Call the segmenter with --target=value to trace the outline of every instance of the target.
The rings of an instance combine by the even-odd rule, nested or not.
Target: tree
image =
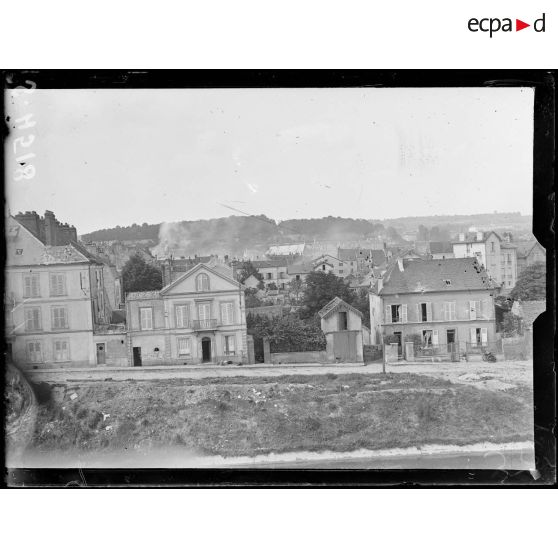
[[[256,295],[258,289],[249,288],[245,288],[245,304],[246,308],[253,308],[263,306],[262,302]]]
[[[542,300],[546,299],[546,264],[543,262],[537,262],[526,268],[519,276],[515,285],[509,296],[514,300],[530,301],[535,300]]]
[[[362,288],[357,293],[352,302],[351,305],[362,313],[362,324],[369,328],[370,326],[370,303],[368,289]]]
[[[240,268],[238,278],[241,283],[244,283],[247,278],[253,275],[257,280],[261,282],[263,278],[254,265],[251,261],[242,262],[242,266]]]
[[[304,284],[301,279],[293,278],[288,284],[288,289],[290,294],[294,298],[297,303],[304,289]]]
[[[306,288],[304,293],[300,315],[304,319],[309,318],[313,316],[335,297],[338,297],[350,304],[354,301],[354,295],[348,285],[343,278],[338,277],[331,273],[324,273],[319,271],[309,273],[306,279]]]
[[[138,253],[132,255],[123,268],[122,273],[124,292],[160,290],[162,287],[162,273],[158,268],[146,262]]]

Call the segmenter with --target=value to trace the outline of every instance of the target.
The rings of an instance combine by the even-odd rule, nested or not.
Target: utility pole
[[[386,372],[386,361],[385,348],[386,346],[384,341],[382,344],[382,373],[385,374]]]

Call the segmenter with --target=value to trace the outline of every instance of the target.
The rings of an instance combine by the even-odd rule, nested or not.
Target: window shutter
[[[477,301],[475,301],[475,307],[476,319],[480,319],[482,318],[481,309],[481,301],[479,300]]]
[[[476,328],[470,328],[470,341],[472,345],[476,345]]]
[[[401,321],[405,324],[408,320],[408,315],[407,304],[403,304],[401,307],[402,311],[402,317]]]
[[[415,304],[416,317],[416,321],[419,322],[423,321],[422,320],[421,312],[420,311],[420,304]]]
[[[475,320],[476,318],[476,310],[475,301],[469,301],[469,307],[470,305],[469,312],[469,316],[470,320]]]
[[[385,322],[386,324],[391,323],[391,305],[387,305],[385,309]]]
[[[438,329],[437,331],[436,329],[432,331],[432,344],[437,346],[439,341],[438,340]]]
[[[427,302],[426,304],[427,310],[427,321],[429,322],[433,320],[432,313],[432,304],[431,302]]]
[[[487,328],[481,328],[481,338],[482,344],[487,344]]]

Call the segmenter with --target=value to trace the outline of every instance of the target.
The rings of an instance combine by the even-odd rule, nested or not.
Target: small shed
[[[362,318],[362,313],[338,297],[336,297],[323,307],[318,313],[321,320],[321,328],[325,335],[326,339],[326,349],[328,360],[332,362],[363,362],[363,341]]]

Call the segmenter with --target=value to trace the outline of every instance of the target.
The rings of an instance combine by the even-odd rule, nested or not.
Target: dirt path
[[[36,382],[61,383],[68,382],[87,383],[93,381],[104,381],[110,379],[114,381],[136,380],[177,379],[184,378],[188,379],[248,377],[260,378],[267,377],[279,377],[292,375],[361,374],[382,374],[382,363],[373,363],[368,365],[336,365],[314,366],[310,365],[246,366],[187,367],[131,368],[103,368],[31,371],[28,375],[30,379]],[[472,385],[481,389],[504,390],[518,386],[531,387],[533,379],[533,361],[503,361],[492,363],[480,362],[408,364],[388,364],[385,369],[389,373],[410,373],[429,376],[447,380],[455,383]]]

